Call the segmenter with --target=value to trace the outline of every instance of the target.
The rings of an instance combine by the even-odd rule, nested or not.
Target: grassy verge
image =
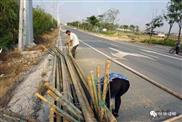
[[[13,51],[8,52],[8,53],[3,55],[2,53],[0,56],[1,61],[0,68],[0,106],[2,107],[6,106],[8,102],[11,98],[14,90],[22,80],[21,79],[21,75],[23,72],[30,71],[28,70],[32,67],[30,66],[36,65],[38,64],[40,60],[38,60],[43,53],[47,50],[47,48],[51,47],[55,44],[58,34],[58,29],[56,29],[51,32],[49,32],[45,33],[40,36],[41,41],[40,41],[41,43],[31,48],[29,48],[25,51],[29,52],[25,55],[27,57],[22,56],[16,49]],[[34,54],[30,53],[33,51],[37,52]],[[41,55],[36,55],[39,53]]]
[[[152,40],[148,39],[146,39],[142,41],[144,43],[155,44],[169,46],[175,46],[176,41],[173,39],[163,40],[165,39],[150,39]]]

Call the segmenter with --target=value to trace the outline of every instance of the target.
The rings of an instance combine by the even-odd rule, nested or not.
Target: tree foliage
[[[93,26],[97,26],[99,23],[99,21],[96,16],[91,16],[86,18],[88,19],[86,21],[92,25]]]
[[[180,43],[180,40],[182,28],[182,0],[171,0],[171,7],[174,8],[174,9],[176,13],[177,19],[176,18],[176,23],[177,23],[179,28],[178,37],[177,43]]]
[[[130,25],[129,28],[133,33],[135,30],[135,26],[134,25]]]
[[[18,32],[18,26],[19,14],[18,10],[19,10],[18,0],[0,0],[0,48],[4,48],[8,47],[9,48],[14,44],[17,42]]]
[[[146,24],[146,31],[150,33],[150,40],[154,32],[154,28],[155,29],[159,27],[163,26],[163,20],[162,16],[158,16],[154,18],[153,17],[152,21]]]
[[[119,13],[119,10],[117,9],[112,9],[114,8],[107,10],[106,12],[101,15],[99,15],[99,16],[104,23],[110,23],[114,24],[114,23],[116,20]]]
[[[182,6],[182,0],[171,0],[168,4],[167,8],[167,12],[168,13],[164,14],[164,18],[169,25],[169,30],[167,35],[166,40],[168,39],[172,28],[175,22],[179,23],[180,22],[182,18],[181,13],[182,15],[182,10],[181,10],[182,8],[179,6]]]
[[[57,25],[57,23],[55,19],[48,13],[46,13],[43,9],[36,7],[38,8],[34,8],[33,11],[33,23],[34,35],[35,37],[47,31],[49,31],[52,29],[50,28],[55,28]]]
[[[18,40],[19,19],[19,0],[0,0],[0,48],[11,48],[15,46],[17,44]],[[39,8],[35,8],[37,9],[33,9],[33,25],[35,37],[42,33],[50,30],[51,28],[56,27],[56,20],[49,14],[45,12],[41,9]]]

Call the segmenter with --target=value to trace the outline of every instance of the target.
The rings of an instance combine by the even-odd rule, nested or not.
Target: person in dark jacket
[[[109,80],[110,90],[107,91],[106,98],[105,103],[106,101],[106,105],[110,110],[110,99],[113,98],[115,99],[115,108],[116,109],[112,110],[113,115],[116,117],[120,116],[118,114],[121,103],[121,96],[127,92],[130,86],[129,79],[128,81],[127,77],[123,76],[122,74],[114,73],[110,73],[109,76]],[[103,76],[100,80],[101,84],[102,82],[103,84],[104,78]],[[103,88],[103,85],[102,86]]]
[[[176,54],[178,55],[180,51],[180,42],[177,42],[176,45]]]

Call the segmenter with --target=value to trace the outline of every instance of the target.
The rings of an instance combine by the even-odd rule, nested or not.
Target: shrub
[[[11,46],[17,42],[18,36],[18,31],[19,15],[19,7],[18,0],[0,0],[0,48],[10,48]]]
[[[50,31],[51,31],[51,28],[55,28],[57,26],[57,22],[56,21],[50,14],[46,13],[43,9],[39,8],[34,8],[33,11],[33,22],[34,36],[36,37],[40,35],[45,32]]]

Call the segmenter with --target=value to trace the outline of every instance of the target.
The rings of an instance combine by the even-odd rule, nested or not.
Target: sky
[[[105,12],[109,9],[112,8],[118,9],[120,12],[118,15],[117,19],[118,19],[117,23],[121,25],[128,24],[126,25],[134,24],[132,25],[137,25],[140,27],[140,31],[145,29],[145,24],[149,22],[155,17],[159,15],[163,15],[164,12],[165,14],[167,3],[171,0],[33,0],[33,7],[34,7],[38,6],[42,8],[47,12],[52,14],[55,18],[59,18],[61,22],[61,23],[65,23],[78,20],[82,21],[84,19],[89,16],[96,15],[96,16]],[[167,32],[169,27],[167,23],[164,23],[164,26],[159,29],[156,31]],[[178,31],[178,27],[176,23],[172,30],[172,32],[177,33]]]

